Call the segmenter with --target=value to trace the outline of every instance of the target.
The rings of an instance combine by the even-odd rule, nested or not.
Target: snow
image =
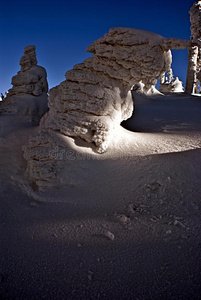
[[[120,27],[112,28],[102,37],[92,43],[86,50],[94,55],[74,66],[72,70],[67,71],[65,75],[66,79],[56,87],[52,88],[49,93],[49,113],[45,115],[41,124],[41,130],[46,130],[46,145],[52,139],[54,139],[54,132],[59,132],[67,136],[80,138],[90,143],[94,142],[97,148],[97,152],[101,153],[106,152],[110,145],[111,136],[114,135],[113,129],[118,127],[122,121],[127,119],[132,115],[133,109],[133,104],[131,94],[131,87],[140,84],[141,92],[147,95],[159,93],[155,87],[157,81],[166,71],[170,71],[172,60],[171,49],[184,49],[192,46],[191,41],[172,38],[168,39],[157,34],[142,30]],[[29,162],[29,169],[32,174],[37,177],[44,171],[40,172],[37,165],[36,160],[37,142],[40,149],[44,142],[44,134],[39,132],[37,137],[33,139],[33,143],[25,153],[26,158]],[[49,166],[45,162],[45,168],[48,172]],[[47,181],[47,175],[45,180],[40,175],[42,181]],[[48,133],[49,129],[53,131],[51,134]],[[56,140],[60,138],[55,135]]]
[[[53,145],[51,154],[54,159],[59,157],[61,182],[58,186],[39,191],[32,185],[26,173],[27,163],[23,156],[22,146],[26,145],[29,138],[35,135],[39,127],[19,120],[12,127],[12,116],[1,115],[1,144],[0,148],[1,208],[2,269],[0,274],[3,297],[13,299],[93,299],[179,299],[198,299],[200,288],[200,259],[199,254],[200,242],[201,144],[201,99],[198,95],[188,96],[181,94],[170,96],[145,97],[134,93],[135,101],[135,110],[132,118],[123,125],[133,131],[118,126],[108,151],[101,155],[94,152],[95,146],[77,138],[71,138],[58,133],[57,138],[63,142],[64,148],[56,148],[57,144]],[[7,130],[10,125],[12,130]]]

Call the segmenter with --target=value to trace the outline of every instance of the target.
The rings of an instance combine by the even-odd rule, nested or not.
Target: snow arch
[[[28,173],[32,180],[41,188],[45,188],[50,185],[57,185],[60,180],[59,172],[64,164],[59,156],[53,158],[50,154],[53,146],[57,145],[58,149],[65,151],[65,144],[63,140],[64,135],[75,138],[78,137],[90,143],[95,143],[97,153],[102,153],[106,151],[109,146],[111,140],[115,140],[115,128],[119,127],[122,121],[127,119],[132,115],[133,109],[133,103],[131,93],[131,87],[139,83],[143,86],[143,92],[148,94],[153,91],[158,78],[160,78],[162,74],[170,69],[172,58],[170,49],[180,49],[190,47],[191,42],[172,38],[167,39],[157,34],[151,32],[135,29],[118,27],[110,29],[110,31],[101,38],[92,43],[86,50],[94,55],[79,64],[65,74],[66,78],[60,85],[51,89],[49,93],[49,112],[41,119],[39,132],[30,140],[28,145],[24,148],[25,152],[24,155],[28,163]]]
[[[132,115],[133,107],[133,103],[130,90],[132,86],[142,81],[144,93],[151,93],[158,79],[165,71],[169,70],[172,60],[170,49],[175,40],[166,39],[159,35],[151,32],[135,29],[117,27],[119,28],[113,28],[101,38],[97,40],[88,47],[86,51],[92,53],[92,57],[86,59],[84,62],[74,66],[74,68],[66,73],[66,80],[56,87],[50,90],[49,105],[50,110],[46,116],[42,119],[41,126],[44,128],[60,132],[68,136],[78,136],[89,142],[94,142],[99,153],[106,151],[114,128]]]

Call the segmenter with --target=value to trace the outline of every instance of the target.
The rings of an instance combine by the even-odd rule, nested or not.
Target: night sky
[[[190,39],[190,19],[189,10],[195,1],[191,0],[143,0],[133,1],[127,0],[123,1],[115,0],[91,0],[85,1],[77,0],[55,0],[43,1],[35,0],[31,1],[9,0],[0,0],[0,92],[5,93],[11,86],[11,79],[20,69],[19,62],[20,58],[23,54],[24,47],[28,45],[36,45],[36,49],[38,64],[46,68],[48,76],[49,88],[53,87],[57,85],[65,79],[65,72],[91,55],[90,53],[86,53],[85,50],[93,41],[103,36],[112,27],[129,27],[147,30],[155,32],[165,37],[173,37],[185,39]],[[185,83],[186,72],[187,68],[187,50],[173,50],[173,72],[175,77],[177,76]]]

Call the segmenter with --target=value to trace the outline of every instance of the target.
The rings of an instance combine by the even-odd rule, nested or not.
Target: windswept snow
[[[145,98],[139,95],[135,99],[135,111],[133,117],[124,126],[133,130],[133,133],[122,127],[117,128],[116,137],[112,142],[110,149],[102,155],[95,153],[91,147],[81,139],[59,136],[66,145],[65,152],[59,153],[56,144],[51,155],[60,155],[65,167],[61,170],[62,186],[39,192],[30,183],[26,173],[26,162],[23,157],[22,147],[38,129],[27,124],[17,124],[13,129],[11,117],[6,123],[6,116],[0,116],[2,129],[1,146],[1,229],[2,247],[1,292],[4,298],[39,299],[120,299],[199,299],[200,286],[200,243],[201,145],[201,101],[199,96],[178,95],[174,97]],[[7,126],[12,127],[9,131]]]

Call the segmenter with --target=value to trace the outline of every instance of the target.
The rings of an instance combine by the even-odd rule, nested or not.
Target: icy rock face
[[[24,54],[20,60],[21,69],[16,76],[13,77],[12,80],[13,87],[9,90],[6,96],[0,104],[0,114],[15,114],[24,121],[39,123],[41,118],[48,110],[48,102],[47,95],[48,87],[46,70],[42,67],[37,65],[37,62],[35,50],[35,46],[28,46],[24,48]]]
[[[28,46],[24,48],[24,55],[21,57],[20,61],[21,69],[18,73],[17,75],[12,78],[12,82],[13,88],[10,89],[8,94],[7,97],[14,96],[12,95],[30,94],[34,96],[39,96],[43,94],[43,93],[47,93],[48,89],[47,77],[46,70],[42,67],[37,65],[37,62],[35,50],[35,46]]]
[[[113,28],[101,38],[96,41],[87,48],[87,52],[93,53],[93,57],[87,58],[84,62],[74,66],[74,68],[65,74],[66,80],[56,87],[50,90],[49,104],[50,110],[42,121],[41,127],[54,130],[69,136],[76,136],[80,137],[86,141],[95,143],[98,152],[101,153],[106,151],[114,128],[132,115],[133,109],[133,103],[131,95],[131,87],[138,82],[142,82],[144,92],[149,93],[153,88],[161,74],[169,69],[172,61],[171,52],[166,44],[163,45],[164,39],[162,36],[149,32],[141,30],[119,27],[121,28]]]

